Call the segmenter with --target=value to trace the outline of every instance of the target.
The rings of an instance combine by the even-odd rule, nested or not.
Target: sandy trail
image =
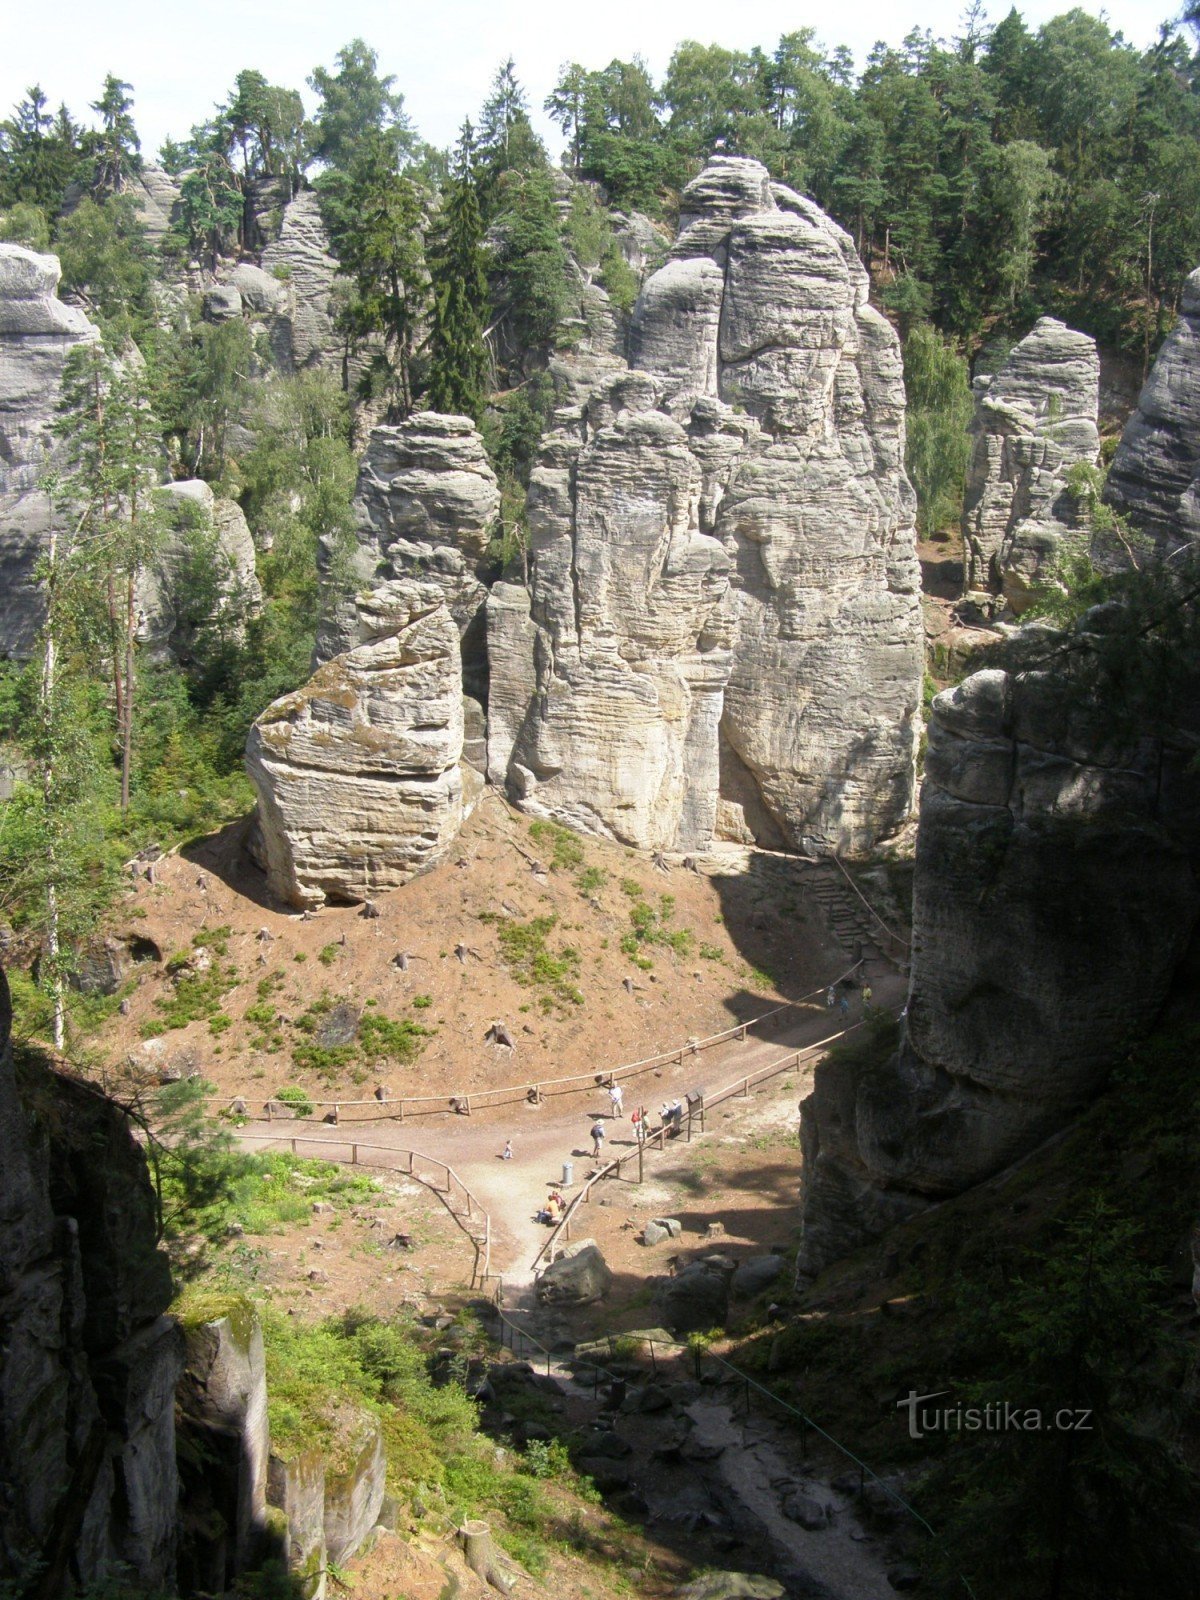
[[[530,1282],[532,1262],[546,1238],[546,1227],[533,1219],[551,1184],[561,1187],[568,1200],[594,1169],[589,1131],[594,1121],[603,1120],[609,1130],[601,1162],[637,1147],[629,1119],[632,1107],[642,1101],[656,1123],[658,1106],[697,1085],[712,1092],[798,1048],[827,1039],[838,1027],[824,1006],[811,1005],[795,1012],[770,1037],[728,1041],[695,1058],[626,1081],[624,1115],[619,1121],[611,1116],[606,1088],[555,1097],[539,1106],[516,1104],[462,1116],[447,1113],[432,1119],[398,1121],[390,1116],[333,1126],[318,1123],[254,1121],[241,1130],[258,1146],[266,1135],[285,1143],[294,1137],[302,1141],[301,1154],[315,1154],[314,1143],[330,1143],[346,1153],[350,1140],[388,1150],[413,1151],[420,1157],[449,1164],[489,1214],[491,1226],[491,1266],[514,1288]],[[896,1010],[903,1004],[906,979],[880,961],[871,965],[868,976],[877,1006]],[[809,1092],[818,1051],[791,1076],[788,1094],[798,1100]],[[846,1029],[851,1035],[861,1020],[861,1001],[856,991]],[[568,1189],[562,1183],[564,1161],[574,1162],[574,1185]],[[767,1080],[760,1093],[779,1093],[779,1080]],[[362,1163],[391,1163],[360,1150]],[[512,1140],[512,1160],[501,1159],[506,1138]],[[654,1165],[656,1153],[647,1151],[647,1169]]]

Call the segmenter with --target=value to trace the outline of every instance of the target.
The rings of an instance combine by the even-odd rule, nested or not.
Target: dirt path
[[[606,1089],[562,1097],[537,1106],[525,1104],[490,1110],[468,1117],[450,1115],[417,1124],[389,1119],[353,1124],[353,1130],[309,1122],[251,1122],[242,1130],[257,1145],[266,1136],[286,1142],[295,1135],[309,1154],[315,1141],[346,1148],[349,1139],[391,1150],[413,1150],[425,1158],[449,1164],[491,1215],[492,1267],[515,1287],[530,1281],[532,1260],[546,1239],[546,1228],[533,1219],[550,1185],[561,1185],[563,1161],[573,1161],[575,1186],[563,1190],[568,1199],[593,1169],[588,1129],[600,1119],[611,1129],[603,1160],[636,1147],[628,1117],[639,1098],[654,1116],[660,1104],[698,1085],[712,1092],[796,1049],[830,1038],[837,1029],[824,1005],[811,1005],[790,1015],[784,1026],[766,1038],[746,1037],[627,1082],[624,1118],[611,1118]],[[892,1010],[904,1003],[905,979],[880,961],[867,972],[876,1004]],[[816,1052],[790,1079],[789,1097],[799,1100],[808,1092],[818,1056]],[[855,991],[849,1025],[851,1031],[860,1022],[861,1002]],[[779,1094],[781,1079],[764,1083],[761,1094]],[[512,1140],[512,1160],[501,1159],[506,1138]],[[654,1170],[656,1155],[647,1152],[648,1173]]]

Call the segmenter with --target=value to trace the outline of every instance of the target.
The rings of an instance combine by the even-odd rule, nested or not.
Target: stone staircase
[[[907,946],[900,938],[888,930],[854,891],[836,862],[828,860],[796,862],[802,873],[800,881],[820,906],[831,931],[852,959],[868,956],[880,956],[896,964],[906,964],[908,957]]]

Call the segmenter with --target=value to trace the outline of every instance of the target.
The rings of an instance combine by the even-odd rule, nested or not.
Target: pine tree
[[[108,74],[105,78],[101,97],[90,106],[101,118],[101,129],[97,142],[93,188],[100,193],[120,194],[127,181],[141,169],[140,143],[132,114],[133,103],[130,84]]]
[[[430,248],[430,264],[434,287],[433,323],[427,399],[434,410],[468,415],[479,422],[485,402],[487,355],[484,334],[488,297],[483,244],[484,230],[479,203],[473,128],[468,120],[463,125],[451,180],[445,193],[441,224]]]

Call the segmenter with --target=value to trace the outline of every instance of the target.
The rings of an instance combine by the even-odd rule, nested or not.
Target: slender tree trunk
[[[59,963],[59,919],[55,845],[53,829],[55,772],[54,768],[53,713],[54,686],[57,664],[54,601],[57,549],[57,533],[52,509],[50,523],[48,558],[48,602],[43,670],[42,699],[45,747],[43,781],[43,795],[48,827],[47,868],[47,962],[49,966],[53,1007],[53,1045],[61,1053],[65,1043],[65,1020],[62,978]]]
[[[132,737],[134,690],[134,663],[136,618],[135,573],[132,569],[127,577],[124,674],[125,682],[125,720],[122,753],[121,780],[121,808],[123,816],[128,813],[130,802],[130,779],[132,755]]]

